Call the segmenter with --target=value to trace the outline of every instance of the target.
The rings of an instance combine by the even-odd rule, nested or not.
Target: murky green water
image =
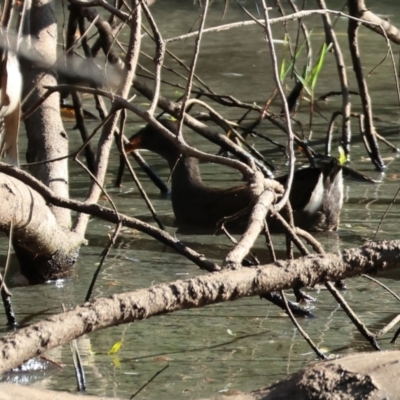
[[[168,368],[138,396],[144,399],[160,399],[199,398],[235,390],[247,391],[267,385],[303,367],[316,359],[288,319],[279,309],[256,297],[196,310],[188,310],[94,333],[78,340],[87,380],[88,394],[129,397],[168,363]],[[205,36],[197,72],[217,93],[231,93],[242,101],[263,103],[273,88],[267,46],[258,26]],[[125,229],[120,236],[97,282],[94,295],[101,296],[147,287],[153,284],[192,277],[202,273],[193,264],[143,234]],[[339,232],[316,235],[329,251],[355,246],[373,236],[380,218],[398,188],[399,164],[397,155],[380,145],[388,167],[385,174],[378,174],[365,158],[365,151],[358,137],[357,124],[353,122],[353,166],[377,179],[383,179],[382,183],[371,185],[346,180],[345,200]],[[113,227],[101,221],[91,220],[87,234],[90,246],[82,248],[75,278],[70,280],[38,286],[13,288],[13,302],[20,323],[30,323],[62,310],[62,304],[68,307],[83,302],[91,278]],[[316,290],[311,293],[317,300],[313,306],[317,319],[300,321],[314,341],[328,354],[339,354],[370,349],[328,293]],[[348,291],[343,294],[368,327],[378,329],[399,311],[397,304],[391,296],[369,281],[359,278],[348,281]],[[379,132],[400,146],[398,132],[398,105],[389,61],[385,61],[369,78],[375,113],[385,121],[376,123]],[[200,10],[190,2],[162,1],[153,8],[154,16],[164,37],[170,37],[188,31],[196,20]],[[108,176],[109,191],[121,212],[149,219],[149,213],[144,207],[136,190],[126,174],[123,189],[117,190],[111,186],[119,163],[115,150]],[[75,391],[76,385],[69,346],[49,352],[48,357],[65,365],[61,371],[35,384],[49,389]],[[180,239],[209,258],[220,261],[231,246],[223,236],[177,234]],[[365,71],[369,70],[386,56],[385,41],[362,28],[360,35]],[[174,232],[171,206],[139,171],[147,192],[170,232]],[[204,165],[202,169],[206,181],[215,186],[235,184],[240,178],[237,173],[220,168]],[[316,90],[318,95],[339,88],[331,54]],[[399,210],[395,203],[386,219],[378,237],[382,239],[398,239]],[[85,173],[72,164],[71,197],[84,197],[88,185]],[[193,40],[171,44],[171,49],[189,64]],[[397,1],[379,1],[379,13],[392,15],[393,22],[399,14]],[[327,123],[317,116],[315,130],[316,149],[321,149]],[[220,23],[224,1],[212,5],[208,26]],[[322,114],[327,119],[340,106],[340,99],[319,106]],[[147,153],[146,158],[166,179],[168,172],[163,161]],[[280,165],[284,162],[277,153],[271,153],[271,146],[258,140],[256,146]],[[224,23],[244,18],[238,8],[230,2]],[[393,274],[381,280],[395,291],[400,292],[399,275]],[[346,21],[338,20],[337,26],[341,43],[346,45]],[[261,262],[268,262],[267,254],[261,240],[254,249]],[[113,344],[122,338],[123,348],[117,355],[106,355]],[[320,45],[322,29],[318,24],[313,33],[316,50]],[[270,124],[264,123],[265,134],[273,136],[278,134]],[[130,116],[129,129],[133,132],[138,128],[136,116]],[[237,118],[239,114],[216,107],[229,118]],[[176,98],[180,89],[167,87],[165,92]],[[390,334],[380,341],[383,348],[390,348]],[[245,0],[244,5],[256,14],[255,2]],[[284,247],[282,237],[276,236],[277,249]],[[143,49],[151,50],[149,38],[144,38]],[[192,135],[191,141],[202,146],[205,142]],[[297,117],[305,123],[308,119],[305,111]],[[339,8],[342,3],[331,1],[327,6]],[[276,37],[282,38],[280,28],[273,26]],[[70,132],[71,140],[79,141],[78,133]],[[351,88],[356,89],[355,79],[350,75]],[[4,261],[5,240],[1,240],[1,248]],[[355,96],[352,100],[357,111],[359,101]],[[164,77],[179,83],[170,73]],[[137,103],[148,102],[138,96]],[[1,314],[0,324],[4,326],[5,320]],[[279,131],[278,141],[285,142]],[[167,58],[166,65],[173,65]]]

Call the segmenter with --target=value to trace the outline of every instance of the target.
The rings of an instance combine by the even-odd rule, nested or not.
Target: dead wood
[[[47,164],[43,162],[58,157],[68,155],[68,137],[63,126],[60,113],[60,101],[58,93],[49,97],[41,106],[24,121],[28,140],[26,159],[28,163],[36,163],[29,166],[30,173],[49,187],[56,193],[67,198],[69,194],[68,179],[68,159],[63,159]],[[32,40],[30,50],[40,58],[52,65],[57,61],[57,22],[54,7],[54,2],[47,0],[33,2],[31,11],[30,26],[31,30],[29,34],[34,38],[40,38],[40,40]],[[57,84],[57,79],[54,70],[42,67],[35,63],[26,60],[21,64],[24,84],[23,95],[26,99],[23,103],[23,110],[32,106],[46,91],[45,86],[52,86]],[[70,210],[60,209],[55,207],[52,211],[56,217],[59,224],[65,227],[69,227],[71,222]]]
[[[92,331],[175,311],[203,306],[271,292],[314,285],[380,270],[398,268],[400,264],[400,241],[369,242],[362,247],[345,250],[337,254],[315,255],[300,258],[296,260],[280,261],[275,263],[254,268],[244,268],[219,272],[187,280],[158,285],[145,289],[98,299],[74,308],[66,313],[55,315],[0,339],[0,373],[15,367],[28,359]]]
[[[67,231],[59,226],[55,217],[41,195],[20,181],[5,174],[0,174],[0,196],[1,200],[0,215],[0,230],[7,232],[13,223],[13,237],[16,242],[27,250],[33,252],[37,255],[53,253],[60,249],[64,249],[68,252],[84,243],[84,239],[76,234]]]
[[[54,214],[41,195],[20,181],[4,174],[0,174],[0,196],[1,200],[0,215],[0,231],[8,232],[13,225],[13,245],[19,249],[16,256],[21,257],[21,272],[31,283],[40,282],[56,277],[61,277],[71,273],[81,244],[86,242],[83,237],[60,226]]]

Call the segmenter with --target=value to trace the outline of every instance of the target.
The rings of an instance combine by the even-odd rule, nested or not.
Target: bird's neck
[[[169,165],[171,172],[172,192],[179,187],[183,187],[187,189],[194,186],[203,186],[201,175],[197,159],[192,157],[188,157],[183,155],[181,157],[177,157],[173,159],[168,160]]]

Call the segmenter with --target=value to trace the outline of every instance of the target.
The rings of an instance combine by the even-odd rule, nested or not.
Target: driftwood
[[[28,359],[92,331],[142,319],[183,309],[193,308],[221,302],[235,300],[239,298],[264,294],[269,292],[314,285],[331,281],[335,281],[363,273],[396,268],[400,266],[400,241],[370,242],[359,249],[347,249],[338,254],[314,255],[300,258],[295,260],[281,261],[254,268],[242,268],[238,270],[226,270],[188,280],[159,285],[145,289],[98,299],[76,307],[65,313],[56,315],[6,336],[0,339],[0,373],[19,365]]]

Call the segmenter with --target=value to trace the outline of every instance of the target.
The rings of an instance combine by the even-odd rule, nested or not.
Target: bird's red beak
[[[125,152],[128,153],[133,152],[133,151],[141,148],[141,138],[140,136],[136,136],[132,138],[131,138],[128,143],[124,146]]]

